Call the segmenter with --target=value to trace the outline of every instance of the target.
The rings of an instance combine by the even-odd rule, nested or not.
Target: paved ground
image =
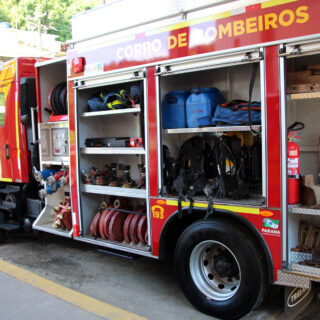
[[[0,259],[7,261],[61,285],[120,309],[128,311],[151,320],[160,320],[195,319],[200,320],[213,319],[194,309],[185,298],[178,287],[173,270],[172,265],[169,261],[160,262],[156,260],[144,258],[129,260],[118,257],[102,254],[96,251],[94,246],[47,234],[41,234],[39,239],[26,235],[12,236],[6,244],[0,246]],[[69,318],[76,316],[78,320],[101,319],[96,316],[87,314],[85,310],[74,306],[69,303],[43,292],[24,283],[0,272],[0,293],[1,305],[5,305],[0,314],[0,319],[20,320],[31,319],[36,320],[35,314],[41,314],[45,308],[49,315],[56,304],[60,307],[57,301],[61,303],[61,309],[68,310]],[[286,319],[282,313],[282,300],[281,291],[274,295],[258,310],[253,312],[243,319],[247,320],[263,320]],[[319,319],[320,302],[315,300],[303,315],[294,319],[299,320]],[[15,317],[11,312],[15,304],[26,317]],[[34,301],[38,301],[37,295],[40,300],[35,306]],[[59,315],[58,319],[65,319]]]
[[[28,320],[39,320],[44,319],[44,315],[47,320],[52,320],[56,319],[63,320],[70,320],[70,316],[71,316],[79,320],[99,320],[104,319],[62,300],[44,292],[10,276],[0,273],[0,280],[1,284],[0,289],[1,304],[0,313],[0,319],[15,320],[19,319]],[[37,300],[37,304],[33,302]]]

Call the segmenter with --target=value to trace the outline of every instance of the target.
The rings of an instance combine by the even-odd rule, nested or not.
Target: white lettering
[[[280,231],[275,229],[272,229],[262,228],[262,232],[265,233],[276,235],[279,235],[280,237]]]
[[[124,57],[124,48],[121,47],[117,50],[116,55],[118,60],[122,60]]]
[[[150,51],[151,47],[151,43],[149,41],[147,42],[143,42],[143,52],[145,56],[149,56]]]
[[[156,39],[152,41],[152,49],[154,53],[159,52],[161,49],[162,44],[161,43],[160,39]]]
[[[125,54],[126,58],[130,58],[134,55],[134,51],[132,46],[127,46],[125,49]]]
[[[217,29],[214,27],[210,27],[206,29],[205,34],[205,38],[207,43],[208,43],[215,40],[217,36]]]
[[[140,43],[138,43],[134,45],[135,56],[142,56],[142,44]]]
[[[131,59],[133,58],[138,60],[144,58],[148,58],[153,57],[155,53],[156,54],[161,51],[162,47],[162,44],[160,39],[155,39],[151,42],[147,41],[141,43],[137,43],[133,45],[129,45],[125,47],[121,47],[117,50],[116,55],[118,60],[127,59]]]
[[[205,43],[204,34],[204,33],[203,29],[193,28],[192,28],[190,32],[189,46],[191,47],[191,48],[202,44]]]

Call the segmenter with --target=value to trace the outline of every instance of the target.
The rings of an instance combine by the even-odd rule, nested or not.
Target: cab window
[[[5,95],[4,93],[0,93],[0,127],[3,127],[5,122]]]

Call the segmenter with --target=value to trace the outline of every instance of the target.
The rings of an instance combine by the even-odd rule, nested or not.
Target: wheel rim
[[[199,243],[193,250],[190,259],[190,270],[191,276],[195,284],[200,291],[207,296],[208,299],[221,301],[229,299],[235,295],[239,288],[241,280],[241,274],[239,264],[236,258],[230,249],[221,243],[213,240],[210,240]]]

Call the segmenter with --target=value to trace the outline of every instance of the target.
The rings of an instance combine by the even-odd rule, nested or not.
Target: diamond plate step
[[[11,211],[16,208],[16,204],[11,202],[3,201],[1,205],[0,203],[0,210]]]
[[[4,224],[0,224],[0,229],[1,229],[5,230],[9,232],[12,231],[16,231],[20,230],[20,226],[18,224],[10,223],[2,223]]]
[[[0,188],[0,194],[5,194],[16,193],[20,192],[20,188],[18,187],[10,186],[12,187]]]

